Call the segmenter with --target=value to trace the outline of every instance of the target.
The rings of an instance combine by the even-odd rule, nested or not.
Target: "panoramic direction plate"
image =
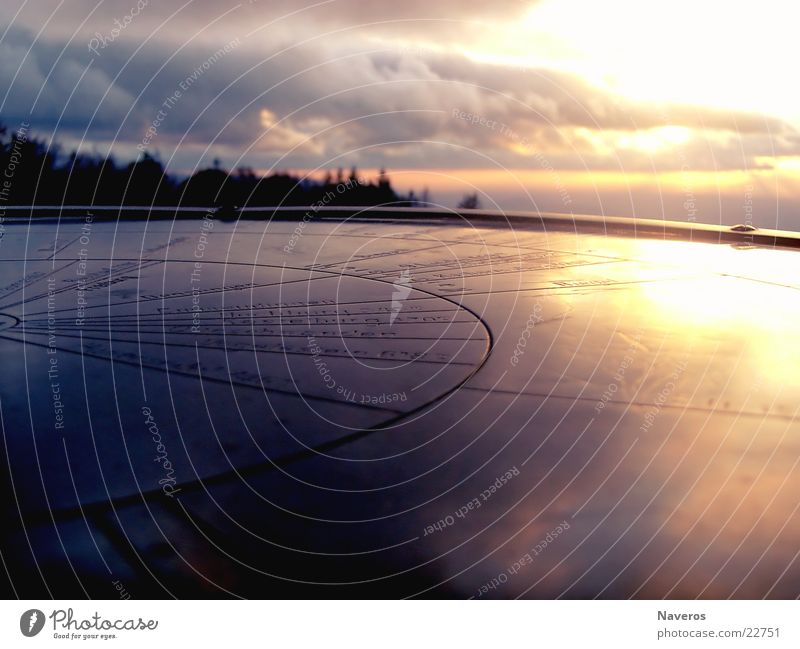
[[[794,523],[800,451],[797,422],[800,307],[797,252],[767,246],[666,240],[563,223],[446,219],[442,215],[282,218],[108,221],[84,211],[69,220],[7,221],[0,245],[0,410],[4,435],[5,561],[20,597],[113,596],[116,581],[137,597],[291,596],[620,597],[794,597],[798,594],[800,530]]]

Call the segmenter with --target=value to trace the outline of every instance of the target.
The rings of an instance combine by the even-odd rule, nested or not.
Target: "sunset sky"
[[[432,201],[452,207],[467,192],[478,191],[483,207],[609,214],[733,224],[751,220],[757,226],[800,229],[800,100],[795,67],[796,13],[793,3],[771,0],[754,3],[676,0],[671,2],[547,0],[365,2],[361,0],[216,2],[49,0],[32,3],[4,0],[0,9],[0,120],[11,130],[28,121],[33,131],[62,145],[133,160],[143,148],[157,155],[173,173],[187,175],[218,157],[225,167],[249,166],[265,172],[276,169],[314,174],[317,169],[358,166],[368,174],[385,165],[398,189],[430,189]]]

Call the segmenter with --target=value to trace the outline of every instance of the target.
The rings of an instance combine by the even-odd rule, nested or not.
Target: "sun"
[[[523,20],[511,21],[504,28],[490,30],[466,49],[465,53],[475,59],[519,67],[542,67],[572,72],[598,86],[630,98],[644,101],[677,103],[770,114],[800,125],[800,92],[793,80],[798,10],[795,3],[784,0],[764,0],[754,7],[717,0],[677,0],[656,3],[637,0],[609,0],[600,3],[583,0],[545,0],[531,5]]]

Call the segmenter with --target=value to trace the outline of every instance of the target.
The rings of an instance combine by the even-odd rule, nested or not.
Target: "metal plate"
[[[624,224],[614,223],[613,234],[590,225],[479,219],[452,222],[416,213],[414,220],[383,212],[380,220],[323,218],[267,220],[104,221],[86,216],[63,221],[7,223],[0,245],[0,389],[6,492],[2,549],[11,595],[117,597],[116,581],[134,596],[365,597],[797,597],[800,430],[795,419],[800,400],[798,254],[752,242],[714,243],[626,235]]]

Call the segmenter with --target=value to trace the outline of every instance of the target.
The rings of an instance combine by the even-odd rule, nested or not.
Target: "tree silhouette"
[[[358,170],[353,166],[346,181],[342,168],[337,169],[335,178],[328,170],[322,182],[304,179],[278,172],[261,177],[250,168],[239,168],[234,173],[223,169],[220,159],[213,159],[212,168],[199,170],[190,177],[182,180],[168,174],[160,161],[145,151],[138,160],[119,166],[112,157],[74,152],[62,157],[57,146],[22,131],[9,133],[8,129],[0,122],[0,167],[9,183],[0,199],[4,205],[159,206],[225,207],[242,206],[279,206],[344,205],[365,206],[376,205],[417,206],[413,191],[407,196],[398,195],[391,186],[383,168],[375,182],[359,183]]]
[[[458,205],[458,209],[480,209],[481,205],[480,200],[477,193],[473,193],[471,194],[466,194],[461,200]]]

